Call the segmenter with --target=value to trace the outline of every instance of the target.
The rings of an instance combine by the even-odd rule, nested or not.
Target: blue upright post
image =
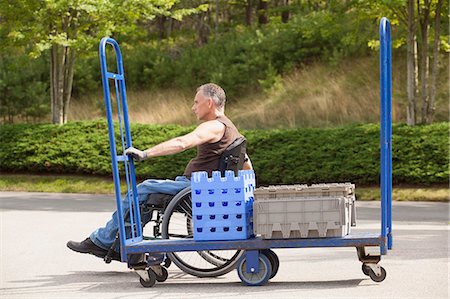
[[[389,250],[392,248],[392,98],[392,75],[391,40],[391,33],[389,20],[383,17],[380,23],[380,178],[381,200],[381,235],[385,241],[380,248],[381,254],[387,254],[386,244]]]
[[[111,103],[109,81],[110,79],[114,80],[115,88],[115,92],[117,103],[119,126],[121,141],[122,153],[128,147],[132,147],[132,142],[129,125],[125,83],[123,65],[121,52],[118,44],[114,39],[105,37],[101,40],[99,48],[102,79],[108,124],[108,129],[112,162],[112,168],[115,190],[119,228],[121,252],[121,260],[126,262],[127,258],[126,245],[143,240],[138,200],[137,195],[135,172],[133,159],[123,155],[117,155],[112,108]],[[130,238],[126,235],[123,210],[123,205],[120,190],[120,179],[118,165],[119,161],[124,163],[125,175],[128,192],[128,208],[130,212]],[[106,45],[108,44],[114,47],[117,63],[117,73],[108,72],[106,58]]]

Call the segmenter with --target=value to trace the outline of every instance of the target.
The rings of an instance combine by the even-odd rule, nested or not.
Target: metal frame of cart
[[[273,239],[267,240],[257,237],[245,240],[213,241],[175,240],[144,240],[137,197],[135,172],[133,160],[123,155],[117,155],[113,117],[110,95],[109,80],[114,81],[117,104],[121,145],[122,150],[133,145],[130,132],[123,65],[121,52],[117,42],[111,38],[103,38],[100,43],[100,58],[110,142],[110,147],[119,225],[121,256],[122,261],[127,261],[127,254],[148,253],[157,253],[191,251],[239,249],[247,251],[237,266],[237,270],[242,282],[248,285],[260,285],[264,284],[273,277],[278,267],[278,259],[270,248],[301,248],[324,247],[355,247],[364,273],[377,282],[381,282],[386,276],[386,272],[378,263],[381,259],[381,255],[386,255],[388,250],[392,249],[392,117],[391,83],[392,84],[390,23],[386,18],[382,18],[380,25],[380,153],[381,227],[380,233],[369,233],[351,234],[343,237],[331,238],[287,239]],[[120,190],[119,163],[123,163],[124,167],[130,206],[130,226],[137,228],[130,231],[130,236],[126,237]],[[140,277],[141,285],[148,287],[152,286],[155,282],[155,274],[149,265],[143,268],[134,268]],[[117,73],[108,72],[106,61],[106,47],[109,43],[114,49],[117,63]],[[372,255],[366,254],[365,247],[380,247],[380,254]]]

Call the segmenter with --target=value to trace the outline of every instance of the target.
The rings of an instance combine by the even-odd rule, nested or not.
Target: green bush
[[[327,182],[345,182],[349,181],[359,184],[373,184],[379,182],[379,126],[373,124],[324,129],[310,129],[256,130],[243,132],[249,141],[248,151],[254,166],[258,183],[262,185],[274,184],[312,183]],[[51,125],[4,125],[0,127],[0,170],[4,172],[31,172],[110,175],[111,169],[107,128],[106,121],[90,121],[88,122],[73,122],[63,126]],[[448,137],[450,123],[440,123],[432,125],[411,127],[399,124],[393,126],[393,184],[443,184],[448,182],[449,170],[449,158]],[[137,162],[136,168],[137,176],[141,179],[149,177],[160,178],[171,178],[181,174],[189,160],[195,156],[195,150],[191,149],[180,154],[151,159],[143,162]],[[146,148],[173,137],[188,133],[193,128],[174,125],[132,125],[131,129],[135,148]]]

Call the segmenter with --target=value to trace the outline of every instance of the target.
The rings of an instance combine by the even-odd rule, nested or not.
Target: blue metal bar
[[[134,194],[133,200],[133,204],[135,219],[137,236],[129,242],[138,242],[143,240],[143,231],[141,223],[141,217],[139,207],[139,202],[137,196],[137,190],[135,172],[134,160],[130,159],[131,161],[128,165],[130,169],[131,188],[132,194]],[[119,81],[122,98],[122,105],[124,121],[126,128],[126,138],[128,147],[132,147],[132,143],[131,132],[129,126],[128,109],[126,92],[125,79]],[[121,75],[123,78],[123,69],[122,60],[120,60],[120,64],[118,63],[118,70],[120,66],[121,71],[122,69]]]
[[[128,156],[124,155],[119,155],[121,156],[116,156],[117,161],[123,162],[128,161],[129,161]]]
[[[123,75],[121,75],[113,73],[108,72],[107,74],[106,72],[106,76],[109,80],[110,79],[125,80],[124,79]]]
[[[386,96],[387,102],[386,128],[387,132],[386,136],[387,150],[387,172],[386,185],[387,190],[386,194],[387,198],[386,201],[387,207],[387,237],[388,249],[392,249],[392,56],[391,33],[390,24],[388,20],[388,29],[386,33],[388,46],[387,47],[387,98]]]
[[[114,79],[116,88],[116,98],[118,105],[118,114],[120,130],[122,142],[122,151],[127,147],[132,146],[132,142],[128,117],[128,111],[126,99],[126,94],[123,65],[121,52],[118,44],[114,39],[105,37],[101,41],[99,47],[99,52],[105,103],[106,107],[106,114],[108,122],[108,130],[110,145],[110,150],[112,161],[112,168],[116,200],[119,229],[121,253],[122,262],[127,260],[127,250],[126,245],[130,243],[143,241],[142,231],[136,187],[134,163],[133,159],[129,159],[123,155],[117,155],[114,128],[113,117],[110,94],[109,79]],[[123,162],[125,166],[128,194],[132,195],[130,202],[131,213],[134,213],[130,220],[135,223],[136,229],[132,226],[132,238],[127,240],[120,188],[120,177],[119,173],[118,162]],[[106,48],[108,44],[114,48],[117,62],[117,73],[112,73],[107,71]],[[123,115],[123,124],[125,131],[125,143],[123,139],[122,123],[121,119]],[[122,106],[122,111],[120,111],[120,99]],[[128,184],[131,180],[131,188]]]
[[[378,233],[361,233],[359,234],[353,234],[342,237],[334,238],[317,238],[295,239],[264,239],[257,237],[252,239],[242,240],[212,241],[196,241],[192,239],[167,239],[147,240],[127,246],[127,252],[132,253],[175,252],[190,251],[213,250],[234,250],[238,249],[249,250],[254,250],[272,248],[305,248],[328,247],[349,247],[380,246],[386,242]]]
[[[249,273],[258,273],[259,271],[259,252],[256,250],[247,250],[246,253],[246,272]]]
[[[392,73],[392,69],[390,24],[388,20],[383,17],[380,23],[380,178],[381,200],[381,237],[387,241],[388,249],[392,248],[392,158]],[[386,243],[383,243],[380,247],[380,252],[382,255],[387,254]]]
[[[121,140],[122,152],[126,150],[125,137],[123,131],[122,115],[121,106],[121,95],[119,91],[119,87],[117,78],[114,79],[115,86],[116,98],[118,115],[119,129]],[[134,224],[133,205],[132,194],[129,192],[127,192],[128,205],[129,213],[130,228],[131,238],[135,238]],[[128,167],[128,163],[124,163],[125,174],[127,190],[130,190],[130,183]]]

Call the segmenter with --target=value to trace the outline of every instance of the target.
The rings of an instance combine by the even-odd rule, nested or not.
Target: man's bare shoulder
[[[223,132],[225,129],[225,125],[221,122],[217,120],[209,120],[211,121],[206,121],[201,123],[197,128],[198,129],[203,130],[207,130],[213,132]]]
[[[209,143],[213,143],[218,141],[221,139],[225,132],[225,125],[219,121],[217,120],[211,120],[202,123],[192,132],[202,140]]]

